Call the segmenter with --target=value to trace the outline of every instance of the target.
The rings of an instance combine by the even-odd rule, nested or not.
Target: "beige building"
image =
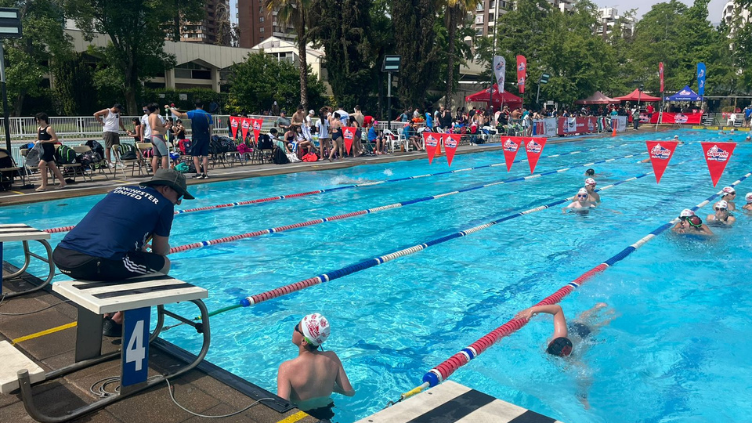
[[[206,16],[202,22],[188,22],[181,26],[181,41],[188,42],[229,46],[231,41],[230,32],[230,13],[229,0],[205,0],[205,6]]]

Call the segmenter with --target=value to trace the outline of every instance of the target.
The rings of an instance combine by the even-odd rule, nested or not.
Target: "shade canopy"
[[[597,91],[592,95],[584,99],[575,101],[575,104],[588,105],[603,105],[619,103],[619,100],[613,99],[606,96],[599,91]]]
[[[693,91],[689,86],[685,86],[684,88],[675,94],[666,98],[667,101],[701,101],[702,97]]]
[[[617,97],[616,96],[615,100],[620,101],[631,101],[652,102],[657,102],[661,101],[661,98],[648,95],[643,92],[640,92],[639,89],[635,89],[633,92],[625,96]]]
[[[507,91],[501,94],[498,90],[498,85],[494,84],[492,88],[493,95],[492,100],[492,104],[495,109],[500,109],[502,104],[514,108],[522,107],[523,102],[521,98]],[[479,102],[488,103],[489,99],[489,89],[485,89],[465,97],[465,102]]]

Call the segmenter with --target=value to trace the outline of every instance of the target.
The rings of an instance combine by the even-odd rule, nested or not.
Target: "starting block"
[[[20,295],[29,293],[40,290],[50,283],[55,274],[55,266],[52,260],[52,250],[47,240],[50,240],[50,234],[24,224],[2,224],[0,227],[0,294],[2,294],[2,287],[3,277],[1,268],[3,261],[3,243],[8,242],[19,241],[23,243],[24,253],[24,265],[16,272],[7,276],[8,279],[17,277],[24,273],[28,267],[32,257],[36,258],[49,264],[49,273],[45,281],[40,285],[31,289],[4,295],[5,299]],[[37,255],[29,250],[29,241],[38,241],[45,247],[47,254],[47,258]]]

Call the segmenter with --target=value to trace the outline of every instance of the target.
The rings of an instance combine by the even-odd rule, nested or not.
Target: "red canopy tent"
[[[503,93],[499,93],[497,84],[494,84],[492,89],[493,91],[492,104],[495,110],[499,110],[503,104],[508,106],[512,109],[522,107],[523,102],[521,98],[507,91]],[[465,97],[465,102],[475,102],[488,103],[489,99],[489,89],[485,89]]]
[[[582,100],[577,100],[574,104],[589,105],[603,105],[619,103],[619,100],[613,99],[606,96],[599,91],[596,91],[594,94]]]
[[[639,89],[635,89],[634,91],[626,96],[616,97],[615,100],[620,101],[631,101],[638,102],[636,101],[645,102],[657,102],[661,101],[661,98],[648,95],[639,91]]]

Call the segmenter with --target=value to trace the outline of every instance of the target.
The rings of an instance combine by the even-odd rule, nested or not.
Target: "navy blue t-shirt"
[[[196,109],[186,113],[191,120],[192,137],[194,141],[204,141],[208,142],[210,137],[209,130],[210,125],[212,125],[212,116],[208,113],[201,109]]]
[[[152,235],[165,237],[169,236],[174,215],[174,204],[152,187],[128,186],[118,188],[112,191],[91,209],[81,222],[72,229],[59,244],[60,247],[80,252],[91,256],[119,260],[128,252],[141,250],[143,246]]]

